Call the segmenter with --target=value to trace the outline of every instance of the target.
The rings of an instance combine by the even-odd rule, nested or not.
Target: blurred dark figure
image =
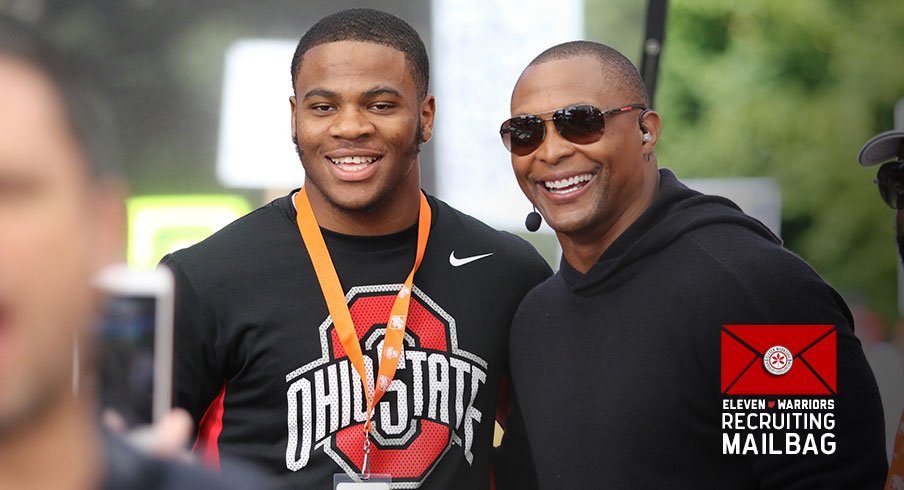
[[[864,353],[877,381],[883,405],[886,437],[886,451],[890,453],[893,447],[899,416],[904,408],[904,353],[895,343],[886,341],[886,324],[877,313],[864,304],[855,302],[851,304],[851,310],[857,328],[855,333],[862,343]]]
[[[882,164],[877,174],[876,181],[882,198],[891,208],[897,210],[896,223],[896,235],[899,254],[904,261],[904,130],[894,130],[879,134],[866,143],[861,150],[859,156],[860,165],[867,166]],[[885,488],[889,490],[904,490],[904,413],[898,424],[888,476]],[[900,378],[896,381],[901,382]]]
[[[77,374],[84,389],[79,397],[73,393],[74,340],[78,339],[82,355],[81,366],[90,366],[90,333],[100,300],[91,282],[100,268],[121,258],[124,242],[123,186],[116,171],[112,123],[77,72],[65,68],[65,62],[34,31],[9,18],[0,16],[0,263],[0,489],[179,489],[232,488],[207,474],[186,465],[145,457],[99,428],[91,388],[92,374],[88,368]],[[162,425],[163,433],[179,432],[179,419],[168,419]]]

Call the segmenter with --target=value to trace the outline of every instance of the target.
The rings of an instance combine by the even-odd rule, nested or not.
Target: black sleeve
[[[497,419],[504,430],[500,446],[493,449],[491,461],[496,490],[534,490],[539,486],[532,454],[522,413],[511,380],[511,370],[508,368],[500,383],[497,406]],[[530,244],[525,243],[525,254],[521,261],[524,273],[521,285],[523,289],[522,299],[528,292],[551,276],[552,271],[549,265]],[[506,365],[510,356],[506,353]]]
[[[204,312],[201,300],[193,284],[174,256],[171,254],[164,257],[160,262],[171,270],[175,279],[174,352],[174,406],[186,409],[191,415],[194,421],[196,431],[207,409],[216,398],[223,387],[225,379],[216,354],[216,325]]]
[[[837,309],[837,393],[834,397],[835,403],[834,417],[835,427],[830,432],[834,434],[835,453],[825,455],[787,456],[764,455],[749,456],[754,474],[758,476],[762,490],[845,489],[882,489],[887,470],[883,410],[876,381],[864,355],[860,342],[854,335],[850,324]],[[803,301],[800,308],[825,308],[814,301]]]
[[[493,473],[496,490],[530,490],[539,488],[534,464],[525,426],[517,399],[511,388],[511,383],[503,382],[500,389],[508,392],[500,394],[500,404],[505,399],[509,400],[507,410],[502,406],[498,413],[506,415],[500,422],[504,430],[500,446],[493,449],[492,460]]]

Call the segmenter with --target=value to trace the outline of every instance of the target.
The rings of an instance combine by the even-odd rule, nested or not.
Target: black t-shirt
[[[163,262],[173,269],[177,282],[176,339],[176,404],[189,410],[201,427],[197,446],[215,458],[220,454],[249,460],[273,473],[292,488],[328,488],[335,473],[356,473],[362,462],[364,403],[361,382],[339,343],[309,257],[298,230],[291,196],[282,197],[233,223],[200,244],[167,256]],[[374,411],[375,445],[373,472],[392,474],[396,488],[489,488],[494,421],[501,378],[508,372],[508,334],[513,313],[526,292],[551,274],[549,267],[528,243],[510,234],[497,231],[433,198],[429,198],[433,218],[425,257],[415,277],[402,361],[392,384]],[[414,262],[417,226],[397,234],[374,237],[355,237],[324,231],[324,237],[348,301],[368,366],[374,368],[393,300]]]

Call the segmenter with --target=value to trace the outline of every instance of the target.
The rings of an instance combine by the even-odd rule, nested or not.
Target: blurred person
[[[88,85],[36,32],[12,19],[0,15],[0,269],[0,489],[181,489],[232,488],[195,468],[146,457],[99,428],[96,401],[92,395],[91,332],[101,299],[92,282],[101,267],[121,259],[124,242],[123,186],[116,170],[112,125]],[[175,452],[191,430],[187,415],[176,412],[162,422],[152,444],[162,452]],[[72,392],[74,340],[81,346],[80,378],[83,392],[77,396]]]
[[[515,393],[520,402],[541,488],[798,489],[880,488],[886,474],[881,405],[876,384],[853,330],[851,315],[841,297],[798,257],[783,248],[778,237],[726,199],[689,190],[670,170],[658,168],[655,150],[660,137],[661,117],[649,108],[645,87],[635,67],[620,52],[596,42],[578,41],[556,45],[537,56],[522,73],[513,90],[510,119],[500,129],[522,191],[556,233],[564,253],[559,272],[526,295],[513,321],[510,352]],[[788,396],[747,398],[750,409],[731,408],[740,398],[721,396],[721,340],[724,324],[775,325],[766,341],[788,340],[792,324],[826,324],[837,337],[837,393],[830,397],[835,422],[830,434],[838,444],[802,453],[778,434],[768,448],[769,425],[755,423],[736,454],[726,449],[723,428],[740,429],[733,421],[735,412],[778,420],[788,409],[781,409]],[[754,375],[769,377],[764,366],[771,358],[761,353],[750,361]],[[830,406],[824,398],[804,401],[816,406]]]
[[[896,434],[900,415],[904,409],[904,354],[895,343],[886,341],[886,330],[885,323],[879,315],[865,304],[859,303],[852,303],[851,309],[856,327],[856,335],[860,340],[867,360],[875,376],[880,392],[885,418],[886,448],[887,454],[891,455]]]
[[[353,477],[390,473],[394,488],[449,489],[490,489],[492,473],[497,488],[532,488],[530,453],[518,436],[516,412],[509,416],[499,458],[493,458],[494,417],[507,403],[497,403],[497,395],[506,391],[508,331],[513,313],[526,292],[551,274],[549,267],[527,241],[489,227],[420,190],[419,146],[432,137],[436,101],[428,91],[429,61],[421,37],[404,21],[385,12],[354,8],[322,18],[300,38],[290,69],[295,95],[290,98],[292,134],[305,174],[304,186],[243,217],[201,243],[163,258],[176,276],[176,404],[189,410],[200,427],[195,447],[215,466],[225,454],[259,463],[290,488],[328,488],[335,475]]]
[[[904,261],[904,130],[891,130],[872,137],[861,149],[858,158],[861,165],[868,166],[882,164],[877,173],[876,182],[881,196],[888,206],[896,211],[896,240],[900,257]],[[891,414],[893,419],[895,414],[902,412],[899,420],[888,433],[895,437],[892,447],[890,465],[885,488],[889,490],[904,490],[904,413],[899,410]],[[899,343],[901,340],[901,322],[899,321],[897,331]],[[904,380],[900,377],[895,380],[899,386]]]

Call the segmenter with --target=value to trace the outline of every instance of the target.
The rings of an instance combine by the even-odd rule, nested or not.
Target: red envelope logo
[[[724,395],[832,395],[836,393],[837,335],[835,325],[723,325],[721,333],[721,390]]]

